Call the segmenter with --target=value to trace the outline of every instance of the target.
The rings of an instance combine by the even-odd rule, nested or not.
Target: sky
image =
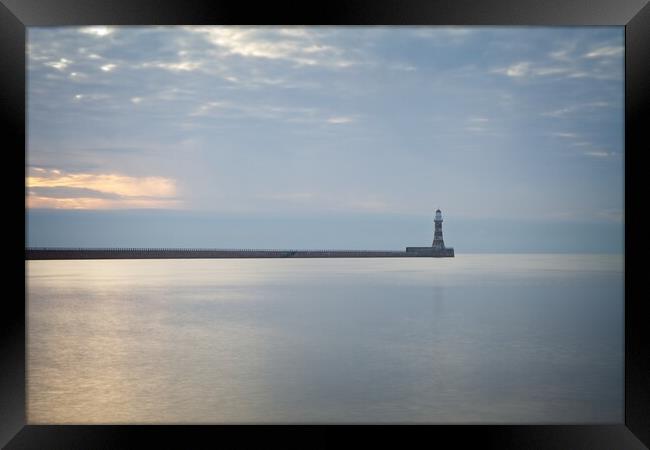
[[[28,28],[27,103],[28,133],[26,179],[27,246],[400,249],[408,245],[431,245],[434,209],[443,210],[445,243],[461,252],[623,252],[624,213],[624,27],[219,27],[215,26],[127,27],[91,27]]]

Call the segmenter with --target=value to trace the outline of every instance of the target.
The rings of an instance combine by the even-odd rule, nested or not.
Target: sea
[[[214,259],[26,261],[27,355],[27,423],[32,424],[275,424],[296,423],[563,424],[624,423],[624,255],[566,254],[459,254],[451,258]]]

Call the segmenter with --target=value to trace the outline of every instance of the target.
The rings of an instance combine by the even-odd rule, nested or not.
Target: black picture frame
[[[36,426],[26,424],[25,359],[25,223],[13,219],[21,208],[24,215],[25,173],[13,168],[25,163],[25,31],[27,26],[100,25],[238,24],[238,25],[259,25],[260,24],[314,25],[625,25],[625,422],[608,425],[473,426],[361,427],[367,436],[386,442],[387,430],[395,442],[404,445],[403,438],[415,432],[429,444],[451,439],[456,447],[468,444],[494,448],[578,449],[635,449],[650,446],[650,340],[645,313],[641,266],[635,263],[646,248],[642,220],[631,221],[629,212],[639,210],[644,167],[639,160],[647,147],[643,117],[650,117],[648,92],[650,87],[650,5],[644,0],[330,0],[322,3],[275,1],[250,4],[231,0],[0,0],[0,112],[5,138],[4,156],[11,158],[1,178],[6,192],[6,222],[16,227],[5,235],[5,247],[10,251],[6,260],[6,279],[11,289],[7,289],[2,303],[2,325],[0,327],[0,443],[10,449],[37,448],[125,448],[143,445],[197,447],[200,440],[210,447],[223,443],[224,436],[238,438],[238,447],[249,443],[249,427],[224,426]],[[360,427],[309,427],[317,432],[306,440],[299,441],[303,447],[337,442],[330,437],[330,431]],[[259,427],[255,430],[286,444],[286,427]]]

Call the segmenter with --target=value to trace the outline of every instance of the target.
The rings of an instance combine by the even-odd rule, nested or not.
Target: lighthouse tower
[[[434,237],[432,245],[428,247],[406,247],[406,256],[435,257],[454,257],[454,249],[450,247],[446,247],[443,240],[442,225],[443,220],[441,210],[437,209],[435,214],[434,223]]]
[[[442,225],[443,220],[441,210],[437,208],[434,221],[434,239],[432,245],[433,249],[445,249],[443,238]]]

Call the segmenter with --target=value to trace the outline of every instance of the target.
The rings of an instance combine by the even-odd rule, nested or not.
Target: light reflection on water
[[[361,422],[426,423],[621,423],[623,419],[623,258],[619,255],[459,255],[455,258],[171,260],[27,261],[28,319],[28,423],[357,423]]]

